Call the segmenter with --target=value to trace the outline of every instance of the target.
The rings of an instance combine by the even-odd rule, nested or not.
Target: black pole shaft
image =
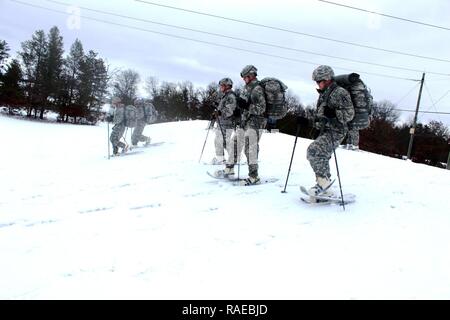
[[[293,149],[291,158],[289,167],[285,184],[284,189],[282,192],[282,193],[286,193],[286,189],[290,173],[292,164],[295,151],[296,146],[299,133],[300,127],[297,123],[297,125],[296,136]]]
[[[209,126],[207,132],[207,133],[203,146],[199,160],[199,164],[200,163],[205,147],[209,133],[209,132],[211,128],[212,120],[211,120],[209,124]]]
[[[344,201],[342,188],[340,176],[340,172],[339,171],[337,158],[335,149],[333,144],[333,152],[335,160],[336,167],[338,179],[340,189],[341,199],[344,212],[345,210],[345,205]],[[332,131],[332,129],[330,129],[331,137],[332,139],[332,143],[334,143],[334,139]]]
[[[109,130],[110,132],[109,124],[109,120],[107,123],[107,137],[108,153],[108,161],[110,158],[110,146],[109,135],[110,137]]]
[[[345,205],[344,201],[342,188],[340,176],[338,165],[338,163],[335,150],[333,150],[335,161],[337,173],[338,179],[340,189],[341,199],[344,212],[345,210]]]

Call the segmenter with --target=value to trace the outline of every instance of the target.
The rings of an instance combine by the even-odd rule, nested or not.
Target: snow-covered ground
[[[2,155],[0,163],[0,299],[450,299],[450,171],[367,153],[338,149],[337,153],[344,192],[356,193],[357,202],[347,206],[345,213],[338,205],[314,207],[300,202],[299,185],[313,185],[313,173],[304,155],[311,140],[299,139],[286,195],[280,192],[283,188],[295,138],[282,134],[264,134],[261,141],[260,172],[261,177],[279,177],[279,182],[244,188],[211,178],[204,173],[219,168],[197,163],[206,134],[207,121],[197,121],[157,124],[146,127],[145,132],[162,145],[143,149],[137,154],[107,160],[107,126],[81,126],[33,122],[0,116],[0,135],[2,139]],[[210,160],[213,156],[213,134],[209,135],[203,159]],[[247,174],[247,166],[242,165],[241,174]],[[332,158],[331,166],[335,177],[335,166]]]

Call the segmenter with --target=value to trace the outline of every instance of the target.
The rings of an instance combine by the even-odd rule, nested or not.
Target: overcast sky
[[[259,78],[271,76],[281,79],[304,104],[314,104],[317,98],[315,84],[311,79],[312,69],[321,64],[329,64],[340,74],[353,70],[360,73],[377,101],[387,99],[395,103],[402,109],[415,109],[419,88],[418,82],[403,79],[420,79],[423,71],[427,73],[420,110],[450,112],[450,76],[429,74],[434,73],[450,74],[450,62],[432,60],[359,47],[298,34],[302,33],[394,51],[450,61],[450,31],[383,17],[314,0],[246,1],[152,0],[156,3],[298,32],[285,32],[154,5],[133,0],[91,1],[57,0],[70,5],[63,5],[47,0],[19,0],[23,2],[68,13],[63,14],[24,5],[12,0],[0,0],[0,39],[7,40],[13,56],[20,48],[20,43],[31,38],[33,32],[41,28],[47,32],[54,25],[58,26],[63,36],[66,53],[76,38],[81,39],[85,50],[94,50],[107,60],[112,68],[131,68],[137,70],[143,79],[153,76],[162,81],[180,82],[188,80],[200,87],[229,76],[236,83],[242,83],[239,74],[244,65],[253,64],[259,69]],[[370,1],[334,0],[339,3],[449,28],[450,0],[410,1],[374,0]],[[135,20],[140,19],[279,46],[279,48],[237,40]],[[419,121],[426,122],[433,119],[450,125],[450,115],[431,115],[419,114]],[[322,55],[327,55],[372,63],[418,70],[408,71],[341,60]],[[153,33],[157,32],[209,42],[208,44]],[[88,9],[99,10],[135,18],[134,20],[100,13]],[[87,19],[83,16],[123,25],[113,25]],[[402,119],[410,119],[415,114],[403,112]],[[381,74],[402,79],[379,76],[367,73]],[[295,50],[305,50],[313,53],[300,52]],[[237,50],[229,47],[239,48],[249,51]],[[77,11],[82,17],[78,20]],[[211,43],[228,47],[216,46]]]

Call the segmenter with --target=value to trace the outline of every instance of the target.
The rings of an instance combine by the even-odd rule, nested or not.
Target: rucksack
[[[153,104],[149,103],[150,104],[146,104],[144,110],[145,116],[145,120],[147,124],[155,123],[157,115],[158,114]]]
[[[124,114],[125,126],[131,128],[132,128],[136,127],[137,123],[137,110],[135,106],[131,105],[127,105],[124,109]]]
[[[137,116],[137,120],[143,120],[146,124],[150,124],[153,123],[154,119],[155,109],[154,111],[154,106],[150,103],[146,103],[142,106],[136,107]]]
[[[274,120],[279,120],[285,117],[287,113],[287,108],[285,94],[288,88],[283,82],[275,78],[269,78],[265,78],[260,81],[259,82],[264,91],[266,102],[266,108],[265,117],[270,118]]]
[[[367,128],[369,125],[369,118],[371,114],[373,105],[373,97],[370,92],[370,91],[361,79],[359,74],[355,73],[341,75],[334,77],[334,79],[338,86],[342,87],[347,90],[350,94],[355,111],[355,115],[352,121],[349,122],[348,125],[350,129],[357,129],[359,130]]]

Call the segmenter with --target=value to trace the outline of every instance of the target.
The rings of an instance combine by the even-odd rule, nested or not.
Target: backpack
[[[153,123],[154,113],[155,113],[153,105],[150,103],[146,103],[142,106],[140,106],[136,107],[136,116],[137,120],[143,120],[146,124],[150,124]]]
[[[135,106],[131,105],[126,105],[128,106],[124,107],[124,114],[125,126],[131,128],[137,127],[136,126],[138,117],[137,112],[138,114],[137,109]]]
[[[288,88],[283,82],[275,78],[265,78],[258,82],[263,89],[266,101],[266,108],[265,117],[270,118],[274,120],[279,120],[285,117],[287,113],[287,108],[285,96],[285,93]]]
[[[157,115],[157,113],[153,105],[154,104],[149,103],[147,104],[145,104],[144,111],[145,116],[145,120],[146,124],[150,124],[154,122]]]
[[[370,122],[369,118],[372,112],[373,102],[373,97],[370,92],[370,91],[361,79],[359,74],[355,73],[350,74],[335,76],[334,79],[338,86],[342,87],[347,90],[350,94],[352,101],[354,107],[355,113],[353,120],[348,123],[349,129],[356,129],[360,130],[368,127]]]

